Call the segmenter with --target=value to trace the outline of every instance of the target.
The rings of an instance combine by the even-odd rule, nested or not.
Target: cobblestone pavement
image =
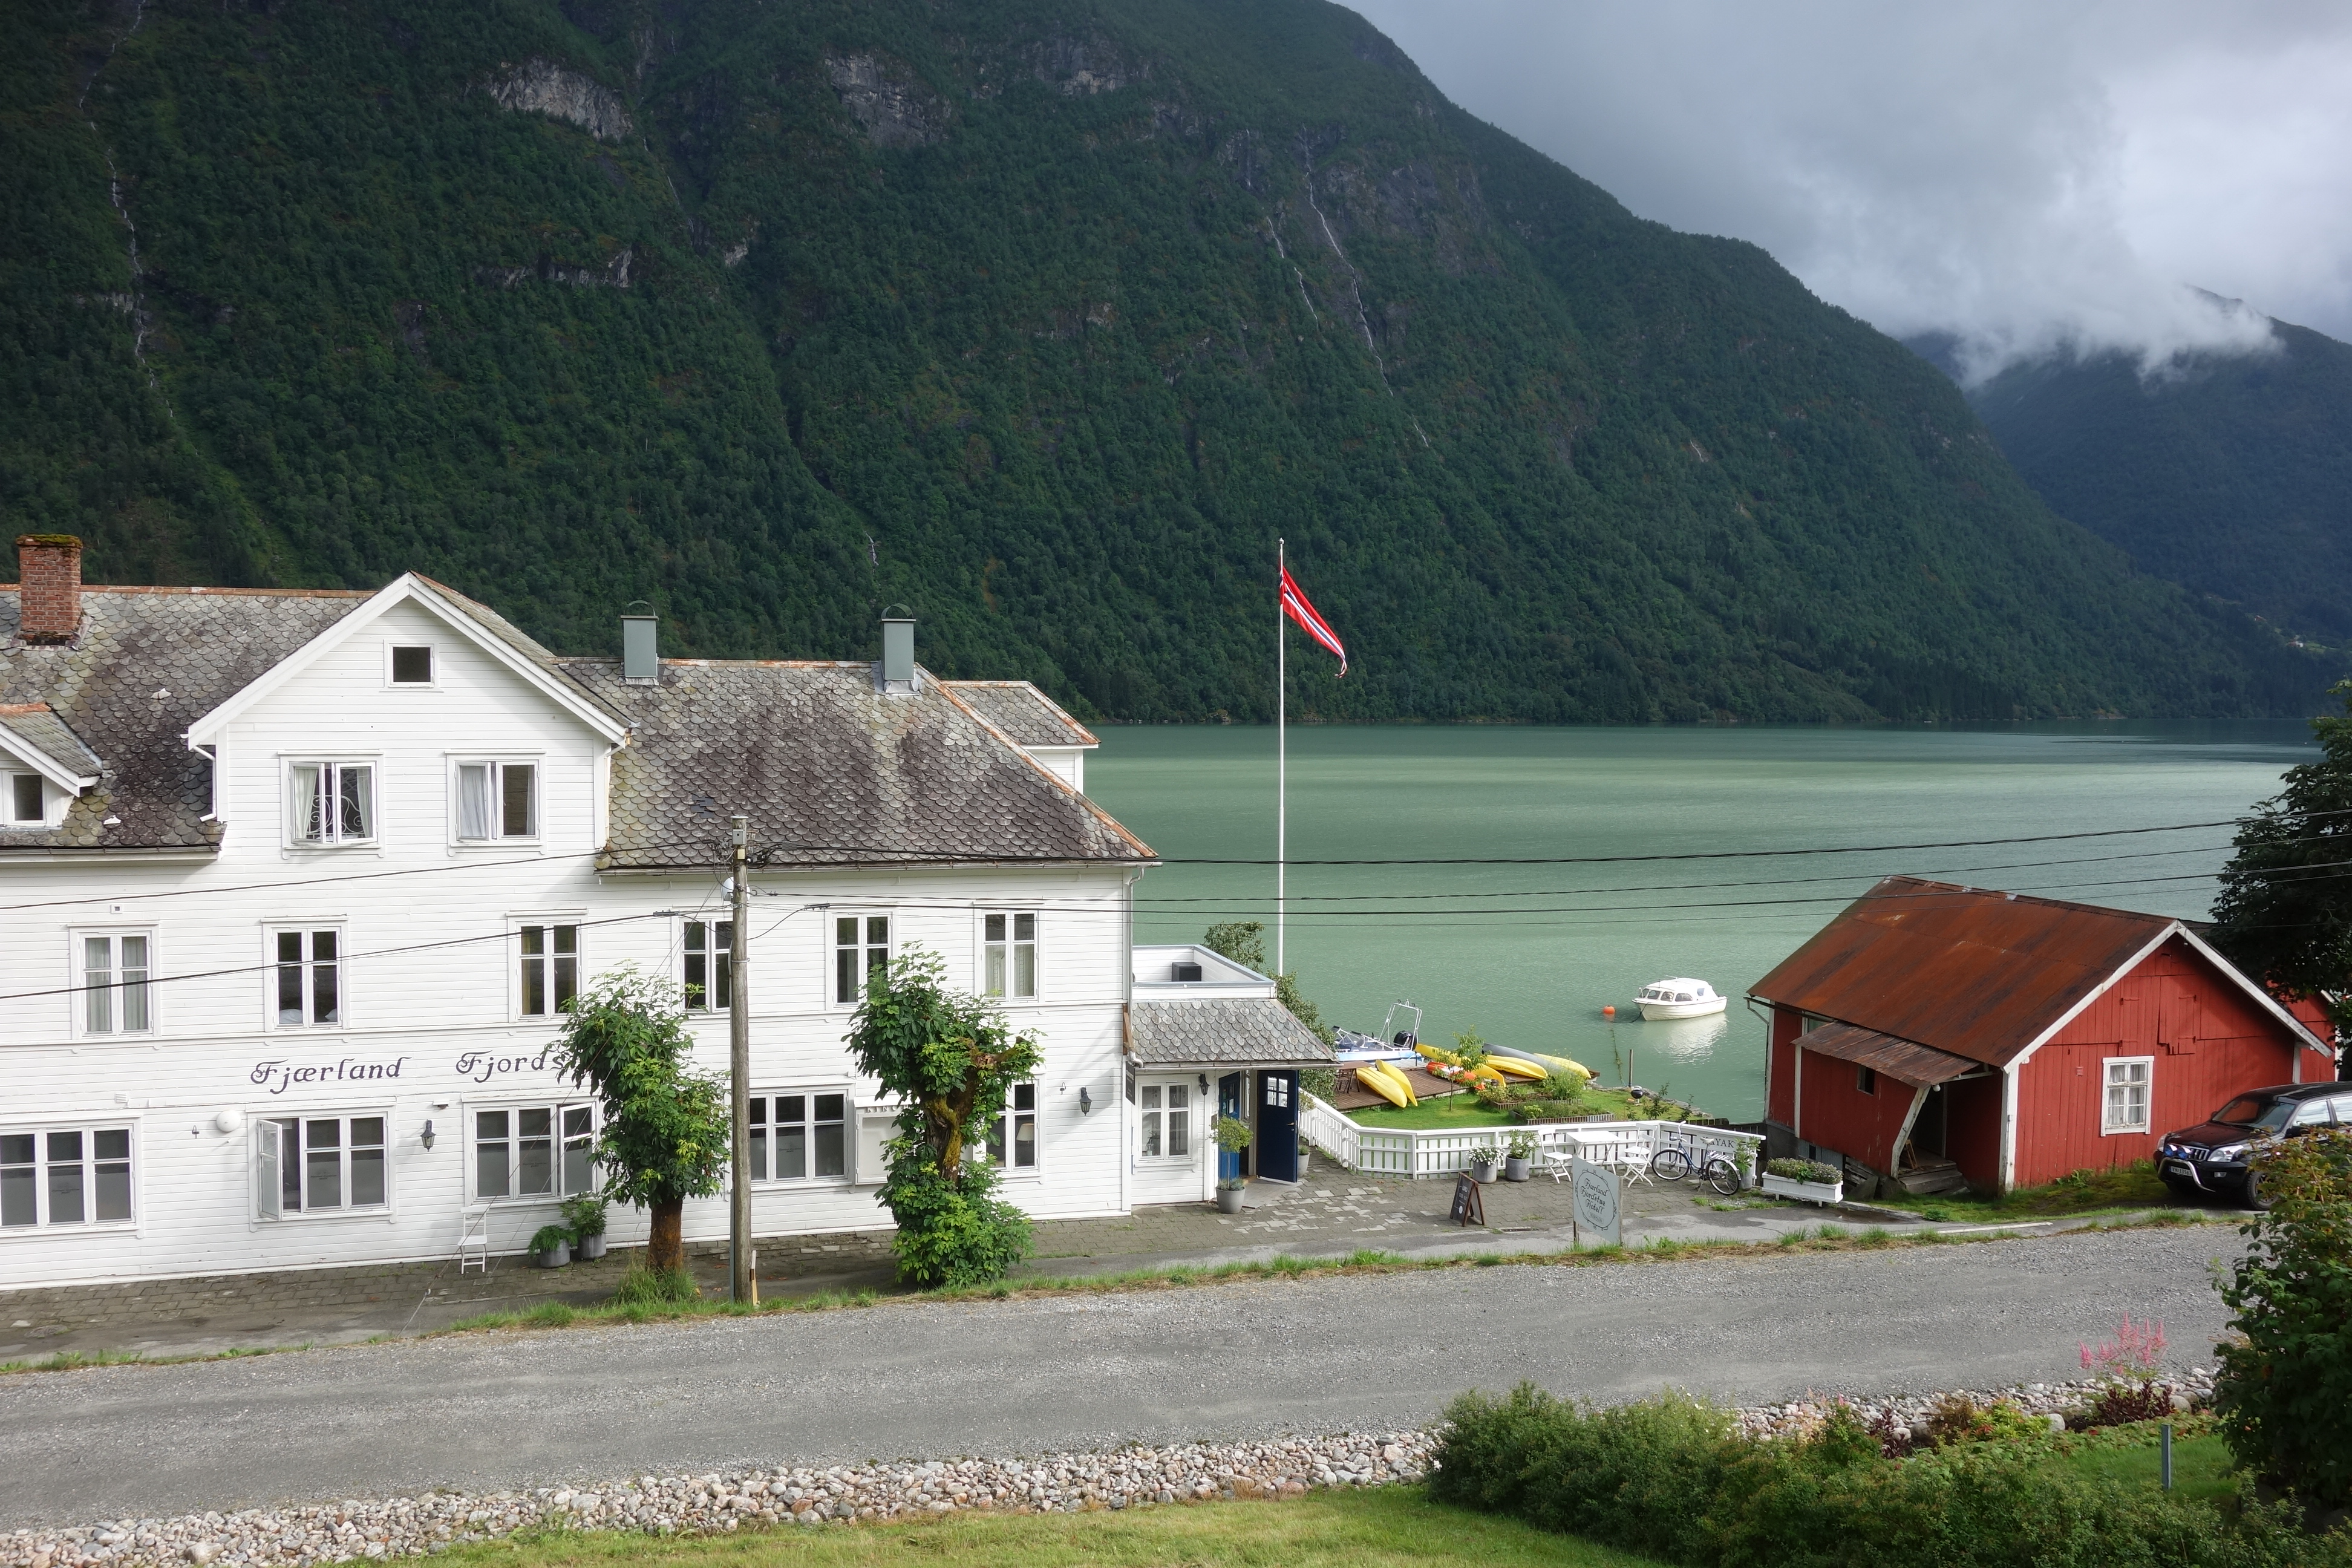
[[[470,1316],[561,1301],[581,1306],[607,1299],[632,1253],[618,1248],[600,1261],[543,1271],[512,1257],[460,1275],[455,1260],[0,1292],[0,1362],[109,1352],[166,1355],[361,1340],[428,1331]],[[1416,1256],[1479,1251],[1556,1251],[1570,1246],[1569,1186],[1545,1178],[1483,1188],[1486,1226],[1464,1229],[1447,1219],[1454,1183],[1371,1177],[1319,1161],[1301,1184],[1254,1183],[1244,1214],[1224,1216],[1208,1204],[1154,1205],[1125,1216],[1038,1223],[1024,1277],[1047,1278],[1192,1264],[1204,1266],[1288,1256],[1338,1256],[1370,1247]],[[1822,1219],[1819,1212],[1769,1204],[1727,1205],[1691,1184],[1632,1183],[1623,1195],[1626,1240],[1709,1236],[1761,1239]],[[887,1228],[819,1236],[761,1237],[757,1243],[763,1296],[893,1287]],[[691,1261],[708,1294],[726,1289],[724,1247],[697,1247]]]

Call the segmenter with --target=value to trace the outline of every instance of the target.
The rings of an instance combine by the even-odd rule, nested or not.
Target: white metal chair
[[[458,1246],[458,1257],[461,1276],[469,1268],[478,1267],[487,1274],[489,1270],[489,1240],[487,1227],[488,1207],[461,1208],[461,1235]]]

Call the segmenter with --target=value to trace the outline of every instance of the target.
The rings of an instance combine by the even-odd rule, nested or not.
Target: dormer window
[[[14,773],[9,776],[7,803],[12,825],[40,826],[47,822],[44,780],[37,773]]]
[[[390,648],[391,681],[394,686],[430,687],[435,681],[434,651],[430,646],[394,646]]]
[[[296,763],[289,767],[289,825],[293,840],[300,846],[328,847],[373,842],[375,837],[374,764],[362,763]]]

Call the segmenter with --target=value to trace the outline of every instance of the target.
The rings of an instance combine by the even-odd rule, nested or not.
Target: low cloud
[[[2273,315],[2352,338],[2352,6],[2306,4],[2208,7],[2165,0],[2054,6],[2012,3],[1904,7],[1821,1],[1737,6],[1682,0],[1564,6],[1549,0],[1356,0],[1453,99],[1604,186],[1639,214],[1686,230],[1730,235],[1763,245],[1819,294],[1898,337],[1948,332],[1973,374],[2061,348],[2132,352],[2154,373],[2186,353],[2261,349]]]

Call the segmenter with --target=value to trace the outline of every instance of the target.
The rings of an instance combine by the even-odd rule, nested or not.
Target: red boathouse
[[[2332,1032],[2315,1005],[2289,1008],[2250,981],[2179,920],[1897,876],[1885,879],[1754,986],[1750,996],[1770,1007],[1766,1116],[1773,1152],[1843,1163],[1865,1196],[1885,1180],[1914,1193],[1970,1188],[2002,1192],[2049,1182],[2074,1171],[2149,1159],[2164,1132],[2198,1122],[2244,1089],[2336,1078]]]

